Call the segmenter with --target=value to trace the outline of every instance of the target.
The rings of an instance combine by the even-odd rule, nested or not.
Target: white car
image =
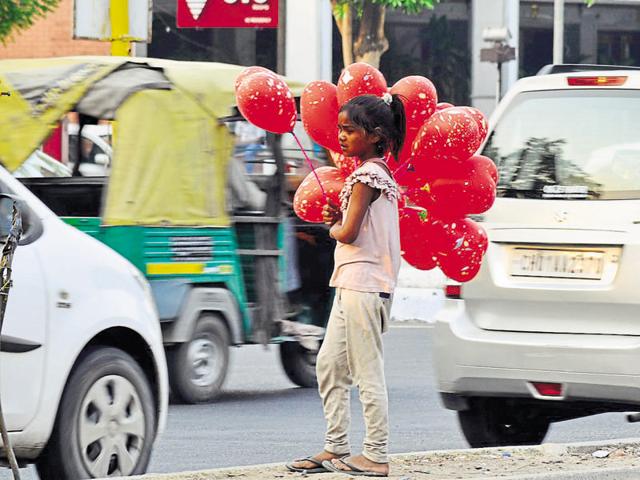
[[[24,224],[24,233],[14,256],[12,281],[2,333],[0,360],[0,397],[12,445],[21,464],[35,462],[41,480],[70,480],[145,473],[153,444],[165,425],[168,399],[167,373],[158,316],[147,281],[129,262],[108,247],[63,222],[7,171],[0,167],[0,201],[7,201],[7,194],[17,197]],[[5,217],[0,223],[0,242],[4,243],[7,233]]]
[[[40,150],[36,150],[12,173],[17,178],[28,178],[51,177],[68,177],[72,176],[72,170],[62,163]]]
[[[640,409],[640,166],[637,120],[640,116],[640,71],[617,69],[547,74],[520,80],[501,102],[490,121],[490,134],[482,152],[496,161],[499,171],[498,197],[493,207],[480,219],[489,236],[489,248],[478,276],[464,285],[448,284],[446,305],[437,318],[433,338],[438,385],[445,407],[457,411],[464,435],[472,447],[541,443],[552,422],[611,411],[636,411]]]

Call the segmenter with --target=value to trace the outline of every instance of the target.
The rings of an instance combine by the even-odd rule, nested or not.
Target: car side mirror
[[[22,213],[19,200],[7,194],[0,194],[0,237],[12,240],[17,244],[21,237],[23,232],[22,217]]]
[[[109,164],[109,157],[107,154],[103,153],[99,153],[94,156],[94,160],[97,165],[108,166]]]

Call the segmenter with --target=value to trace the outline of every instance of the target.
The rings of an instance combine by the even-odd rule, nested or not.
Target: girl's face
[[[350,157],[359,157],[362,161],[379,156],[376,145],[381,140],[378,135],[368,133],[362,128],[354,124],[350,119],[346,111],[339,112],[338,123],[338,139],[344,155]]]

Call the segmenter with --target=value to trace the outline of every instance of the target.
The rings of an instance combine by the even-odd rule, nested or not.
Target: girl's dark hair
[[[368,94],[355,97],[341,107],[340,112],[346,112],[351,122],[357,126],[363,128],[367,133],[380,135],[381,139],[377,146],[379,155],[383,156],[388,149],[397,161],[399,153],[404,143],[406,132],[406,122],[404,105],[399,94],[391,95],[391,103],[387,104],[383,98],[375,95]]]

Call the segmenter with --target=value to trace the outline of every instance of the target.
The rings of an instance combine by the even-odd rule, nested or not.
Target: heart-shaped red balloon
[[[486,137],[488,130],[488,122],[485,115],[477,108],[465,106],[466,107],[460,107],[472,116],[476,121],[478,128],[479,140],[479,144],[482,144]]]
[[[336,205],[340,205],[339,195],[344,185],[345,179],[344,175],[338,168],[325,166],[315,169],[315,176],[313,171],[309,173],[298,187],[294,196],[293,205],[294,211],[298,217],[305,221],[313,223],[322,223],[322,209],[327,202],[324,197],[316,176],[318,177],[326,194],[328,199]]]
[[[417,171],[423,172],[430,167],[432,162],[445,161],[458,161],[467,159],[475,153],[480,144],[477,123],[471,115],[461,108],[452,107],[434,113],[420,129],[412,145],[412,153]]]
[[[280,78],[264,72],[258,72],[245,77],[240,83],[236,92],[236,99],[239,112],[252,124],[269,132],[281,134],[293,131],[297,116],[295,101],[291,91],[286,83]]]
[[[401,207],[399,211],[400,237],[402,256],[410,265],[421,270],[429,270],[437,266],[437,261],[435,253],[430,249],[430,239],[432,235],[433,226],[430,221],[428,213],[425,209],[417,207]]]
[[[442,228],[434,236],[434,241],[436,245],[438,263],[444,274],[456,281],[465,282],[470,280],[477,274],[480,269],[482,258],[488,247],[488,241],[485,230],[476,223],[469,219],[458,219],[450,222],[441,222]]]
[[[251,66],[246,68],[236,77],[235,84],[235,90],[237,90],[244,79],[256,73],[265,73],[273,76],[274,77],[278,78],[278,75],[274,72],[264,67],[258,66]]]
[[[497,168],[494,162],[490,158],[483,155],[475,155],[470,159],[476,162],[478,168],[486,172],[493,180],[496,185],[497,185],[499,177]]]
[[[395,83],[390,89],[390,93],[400,95],[405,108],[406,122],[406,129],[408,133],[411,130],[417,131],[428,118],[435,112],[437,101],[437,95],[436,88],[430,80],[422,76],[407,76]]]
[[[436,105],[436,111],[440,111],[446,109],[446,108],[450,108],[454,106],[453,104],[446,102],[441,102]]]
[[[332,151],[339,152],[341,149],[338,139],[338,113],[339,109],[337,97],[337,90],[336,86],[329,82],[323,81],[315,81],[307,84],[301,96],[300,103],[300,109],[303,125],[308,135],[318,144]]]
[[[385,93],[387,93],[387,86],[386,81],[382,73],[374,67],[368,64],[361,62],[348,65],[342,72],[338,80],[337,87],[337,97],[339,105],[343,105],[353,98],[361,95],[368,94],[376,95],[381,97]]]
[[[496,186],[483,159],[475,156],[461,162],[444,162],[433,172],[429,176],[427,181],[420,191],[428,193],[429,202],[418,203],[429,208],[432,214],[440,218],[456,218],[471,214],[479,214],[485,212],[493,205],[496,195]]]
[[[349,176],[354,170],[358,168],[359,164],[358,158],[354,157],[347,157],[341,153],[331,152],[331,154],[334,164],[338,167],[345,177],[345,178]]]

